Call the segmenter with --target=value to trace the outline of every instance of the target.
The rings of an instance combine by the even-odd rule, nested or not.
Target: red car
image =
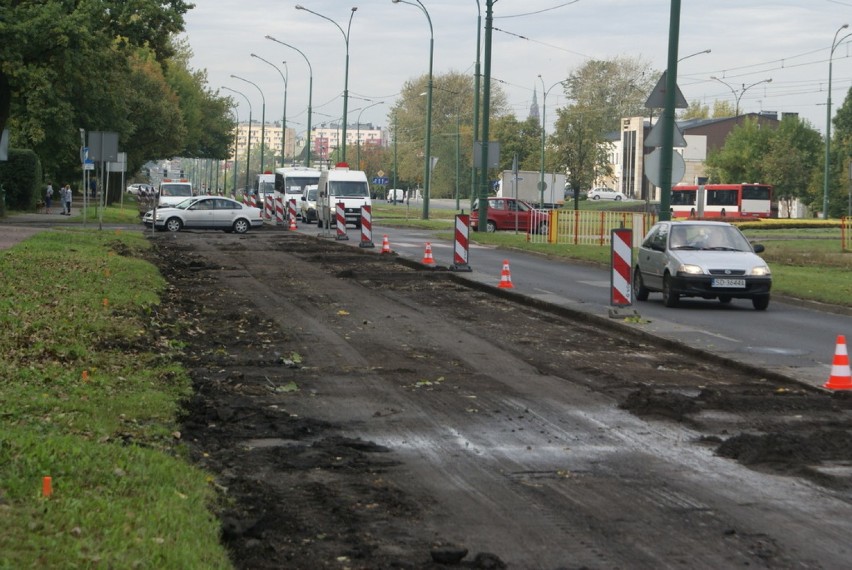
[[[487,231],[492,232],[500,230],[515,230],[525,232],[546,234],[548,226],[549,215],[548,211],[535,208],[527,202],[513,198],[506,198],[493,197],[488,198]],[[478,227],[479,219],[479,205],[478,201],[474,204],[471,214],[471,227]]]

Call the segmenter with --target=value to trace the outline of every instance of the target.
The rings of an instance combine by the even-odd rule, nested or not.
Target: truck
[[[312,168],[302,167],[282,167],[275,170],[275,190],[276,200],[279,196],[289,208],[290,200],[296,200],[297,208],[297,217],[304,219],[300,202],[305,198],[307,188],[314,187],[319,183],[320,170]],[[315,214],[312,219],[317,220]],[[314,214],[316,213],[314,205]]]
[[[185,178],[179,179],[164,178],[160,183],[157,194],[158,200],[157,207],[168,207],[176,205],[186,199],[195,195],[191,181]]]
[[[343,203],[346,223],[351,224],[360,229],[361,225],[361,207],[365,205],[371,205],[371,197],[369,184],[365,172],[356,170],[350,170],[347,163],[338,163],[334,168],[321,171],[318,183],[317,203],[318,227],[333,228],[336,224],[336,209],[338,203]]]
[[[553,173],[544,173],[544,180],[546,187],[542,196],[539,186],[542,174],[538,171],[517,171],[517,186],[515,182],[515,171],[505,169],[497,183],[497,197],[514,198],[525,201],[533,205],[545,208],[558,208],[565,202],[565,192],[566,178],[565,174]]]

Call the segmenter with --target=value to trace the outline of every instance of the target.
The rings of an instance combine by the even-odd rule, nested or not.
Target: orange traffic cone
[[[291,216],[290,218],[289,231],[293,231],[297,230],[296,220],[295,216]]]
[[[427,242],[425,245],[425,249],[424,256],[421,262],[423,264],[432,266],[437,265],[433,257],[432,252],[431,243]]]
[[[380,253],[383,254],[390,254],[392,253],[390,248],[389,241],[387,234],[385,234],[384,236],[383,234],[383,239],[382,248]]]
[[[510,289],[513,288],[508,260],[504,260],[502,269],[501,274],[501,279],[498,285],[498,288],[506,288]]]
[[[830,376],[824,387],[834,390],[852,390],[852,372],[850,368],[848,352],[844,335],[838,335],[836,343],[836,348],[831,371]]]

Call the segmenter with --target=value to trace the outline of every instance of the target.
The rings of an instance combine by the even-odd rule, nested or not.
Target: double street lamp
[[[286,125],[286,117],[287,95],[287,78],[278,67],[265,59],[253,53],[250,56],[264,62],[276,69],[281,76],[284,83],[284,99],[283,106],[282,125],[281,148],[281,166],[284,167],[285,157]],[[285,69],[286,71],[286,61],[284,61]]]
[[[349,90],[348,92],[349,62],[349,42],[352,20],[358,8],[352,6],[348,26],[345,33],[341,26],[333,20],[321,14],[297,4],[295,9],[306,11],[330,22],[338,28],[343,36],[345,44],[345,70],[344,81],[343,104],[343,111],[344,123],[342,129],[342,135],[343,139],[342,146],[342,161],[346,163],[347,126]]]
[[[295,50],[304,58],[309,68],[309,92],[307,116],[306,155],[306,166],[311,167],[311,126],[312,104],[312,91],[313,75],[311,63],[303,52],[294,46],[282,41],[278,40],[271,36],[267,35],[265,38]]]
[[[759,81],[747,86],[742,83],[742,88],[739,93],[729,84],[716,76],[711,76],[710,78],[727,86],[732,92],[735,98],[735,116],[739,117],[739,107],[740,101],[745,92],[755,86],[765,83],[771,83],[772,79],[770,78]]]
[[[824,190],[822,215],[824,220],[828,218],[829,195],[830,155],[831,112],[832,57],[836,48],[844,39],[849,37],[852,33],[847,34],[838,40],[838,36],[841,31],[848,28],[849,24],[843,24],[835,33],[830,52],[829,63],[828,86],[827,94],[826,113],[825,155],[824,164],[824,173],[823,190]]]
[[[544,195],[545,183],[544,179],[545,165],[545,152],[546,130],[546,124],[545,120],[546,114],[546,100],[550,90],[559,85],[563,85],[563,80],[555,83],[546,89],[544,81],[540,73],[538,76],[542,84],[543,92],[542,119],[541,149],[540,166],[540,179],[539,184],[541,206],[544,201]]]
[[[233,74],[229,77],[243,81],[252,85],[258,90],[262,98],[262,113],[261,136],[261,146],[260,169],[260,173],[264,172],[265,137],[265,98],[261,89],[256,83]]]
[[[430,15],[420,0],[414,0],[414,2],[410,2],[406,0],[391,0],[394,4],[402,3],[411,5],[417,7],[423,12],[427,19],[430,30],[430,41],[429,64],[427,91],[427,112],[426,125],[424,181],[424,187],[422,219],[427,220],[429,218],[430,183],[432,166],[431,151],[431,132],[432,110],[433,72],[434,32]]]
[[[360,134],[361,116],[365,110],[378,105],[384,104],[384,101],[379,101],[367,106],[362,108],[358,114],[357,123],[357,160],[358,164],[357,166],[357,170],[362,170],[361,165],[361,154],[360,156],[361,146]]]
[[[223,86],[222,89],[236,93],[245,98],[249,108],[248,133],[246,151],[246,177],[245,188],[247,189],[250,187],[249,182],[249,171],[250,157],[251,139],[252,107],[249,98],[242,92]],[[237,151],[235,146],[234,152],[236,157]],[[235,169],[236,167],[236,159],[235,161]],[[236,174],[235,176],[235,182],[236,180]],[[236,191],[236,186],[234,190]]]

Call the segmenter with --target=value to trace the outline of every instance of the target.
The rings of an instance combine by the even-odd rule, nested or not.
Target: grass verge
[[[167,568],[230,568],[226,553],[219,543],[219,525],[211,509],[215,496],[208,476],[185,462],[176,425],[181,400],[191,392],[190,380],[168,358],[180,348],[146,336],[146,327],[156,329],[158,294],[166,285],[154,267],[128,254],[148,245],[138,233],[57,230],[44,232],[0,254],[0,284],[6,293],[0,301],[0,503],[0,568],[46,567]],[[42,483],[45,476],[52,477],[52,494],[44,497]]]

